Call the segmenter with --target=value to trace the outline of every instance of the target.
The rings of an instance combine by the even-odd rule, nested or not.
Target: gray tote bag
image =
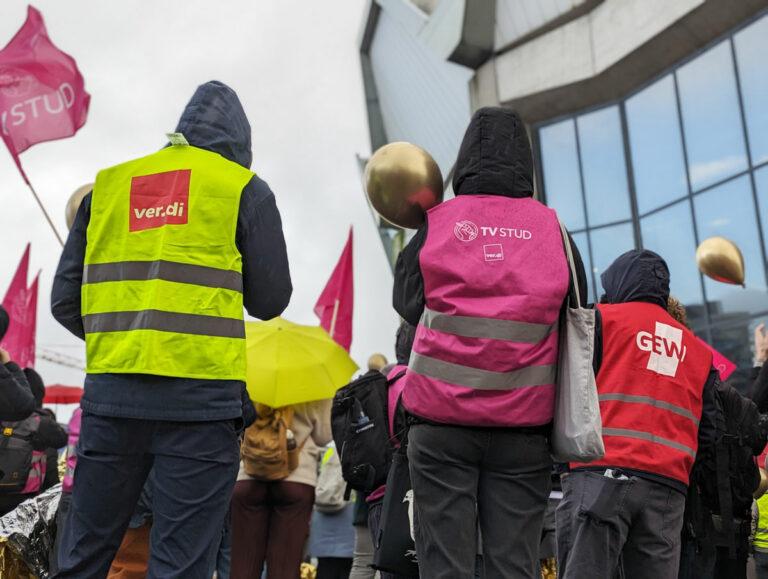
[[[558,374],[552,436],[552,457],[557,462],[588,462],[603,458],[605,451],[602,436],[602,424],[593,363],[596,311],[583,307],[580,301],[579,284],[574,263],[572,250],[565,227],[560,223],[561,230],[572,282],[569,289],[565,311],[560,321]]]

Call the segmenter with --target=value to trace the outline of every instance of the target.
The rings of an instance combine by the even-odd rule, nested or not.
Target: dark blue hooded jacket
[[[239,381],[174,378],[134,374],[93,374],[86,377],[82,406],[84,411],[104,416],[175,421],[200,421],[244,418],[247,424],[255,418],[252,406],[245,393],[244,383]],[[292,289],[281,219],[273,194],[266,182],[255,176],[242,191],[236,234],[236,244],[243,258],[244,306],[251,316],[264,320],[279,316],[289,304]],[[250,124],[235,92],[223,83],[213,81],[199,86],[183,113],[175,131],[183,134],[191,145],[217,153],[249,169],[252,161]],[[81,310],[81,287],[91,203],[90,193],[80,207],[66,243],[54,281],[51,300],[53,316],[77,337],[84,338]]]

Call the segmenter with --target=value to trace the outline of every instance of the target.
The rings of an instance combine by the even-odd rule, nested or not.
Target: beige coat
[[[318,464],[320,457],[321,449],[332,440],[331,421],[331,413],[332,399],[295,405],[292,429],[298,445],[304,444],[300,456],[298,468],[285,479],[286,482],[293,482],[306,484],[314,487],[316,485]],[[241,461],[237,481],[252,479],[245,471]]]

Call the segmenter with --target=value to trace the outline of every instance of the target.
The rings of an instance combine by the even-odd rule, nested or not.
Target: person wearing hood
[[[0,421],[20,421],[31,415],[35,408],[35,400],[24,375],[20,367],[12,361],[8,352],[0,348]],[[0,305],[0,340],[1,342],[8,329],[10,321],[7,311]]]
[[[243,307],[254,317],[266,320],[279,316],[288,305],[292,289],[280,216],[271,188],[251,171],[251,128],[235,91],[214,80],[199,86],[183,113],[169,146],[145,157],[101,171],[77,213],[54,279],[51,301],[53,315],[65,328],[86,341],[87,365],[81,429],[71,511],[64,528],[57,577],[104,577],[116,552],[150,470],[155,471],[154,517],[149,576],[201,578],[207,574],[212,543],[218,544],[237,472],[244,406],[252,407],[245,390],[245,337]]]
[[[474,577],[478,526],[482,535],[485,577],[538,577],[538,552],[543,518],[550,490],[552,463],[547,435],[553,418],[558,340],[558,320],[568,292],[570,276],[561,228],[555,211],[534,200],[533,162],[528,134],[519,116],[507,108],[482,108],[473,115],[460,148],[453,178],[454,198],[428,211],[426,222],[397,259],[393,303],[399,314],[417,329],[401,399],[413,422],[409,434],[408,455],[420,529],[416,543],[421,575],[433,579]],[[586,274],[575,246],[569,238],[581,288],[586,288]]]
[[[58,483],[58,449],[67,445],[67,433],[57,422],[54,414],[51,410],[42,408],[45,394],[45,387],[41,376],[31,368],[26,368],[21,372],[33,395],[35,408],[31,415],[19,422],[0,422],[0,428],[3,432],[10,431],[9,437],[12,441],[15,434],[28,437],[29,443],[26,448],[29,458],[26,484],[23,489],[11,491],[4,484],[0,484],[0,516],[13,510],[24,501],[33,497]],[[11,453],[4,454],[0,447],[0,471],[6,471],[6,475],[13,470],[6,466]],[[3,483],[14,482],[3,479]],[[22,431],[29,434],[21,435]]]
[[[648,250],[632,250],[618,257],[600,277],[605,293],[597,307],[600,314],[600,335],[596,376],[603,426],[605,457],[589,464],[570,464],[570,473],[563,476],[563,498],[557,510],[559,575],[565,579],[589,577],[615,577],[620,566],[626,579],[646,578],[671,579],[678,576],[686,495],[694,462],[714,452],[716,411],[714,390],[718,374],[712,366],[712,352],[682,323],[667,313],[670,276],[666,262],[658,255]]]

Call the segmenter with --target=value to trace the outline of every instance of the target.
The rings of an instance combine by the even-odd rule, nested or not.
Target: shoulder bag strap
[[[581,307],[580,298],[580,291],[571,244],[567,231],[563,223],[558,218],[558,221],[562,237],[570,272],[571,284],[571,291],[569,291],[569,295],[570,305],[573,307]]]

